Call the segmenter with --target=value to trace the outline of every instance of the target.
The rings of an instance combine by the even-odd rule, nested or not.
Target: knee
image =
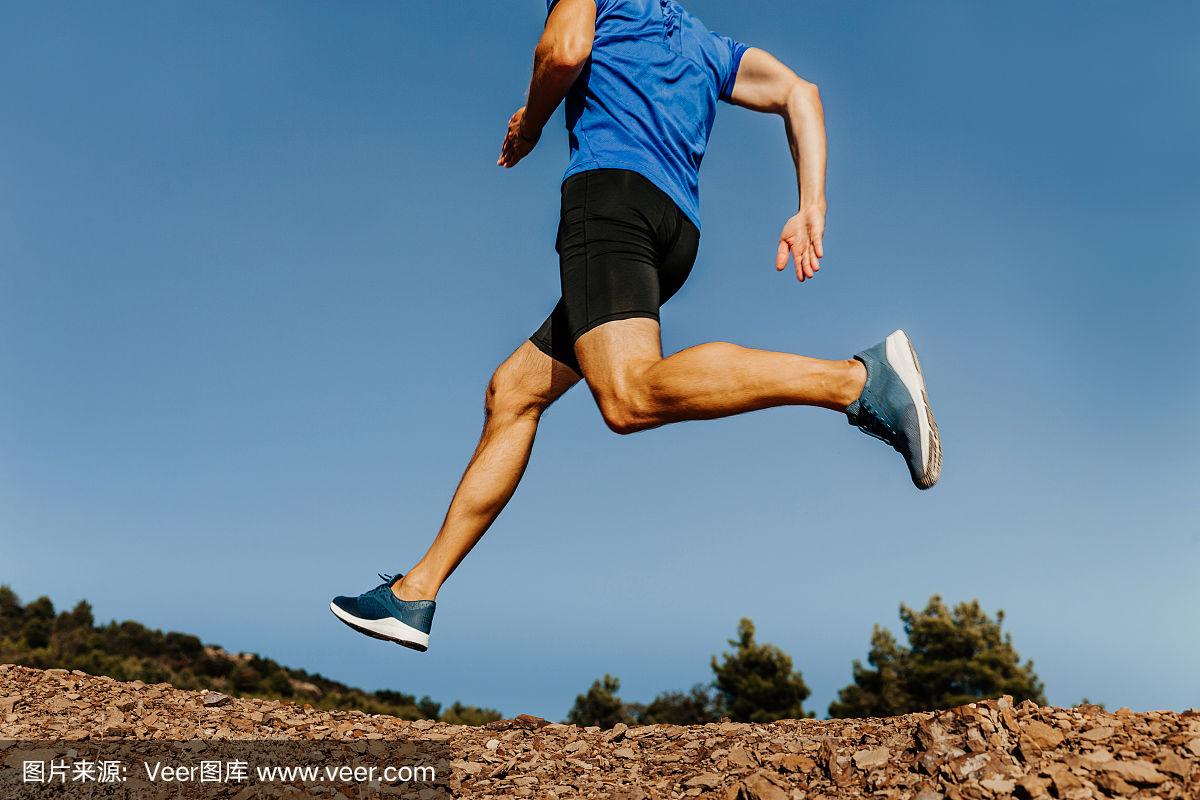
[[[511,366],[507,362],[499,367],[492,376],[485,391],[485,414],[490,419],[509,419],[523,417],[537,418],[548,404],[540,394],[530,389]]]
[[[606,396],[598,399],[599,410],[608,428],[619,435],[628,435],[654,427],[656,424],[649,413],[648,407],[644,400],[636,390],[626,390],[610,393]]]

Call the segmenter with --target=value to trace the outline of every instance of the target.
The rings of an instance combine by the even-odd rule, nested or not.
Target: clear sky
[[[897,455],[825,410],[785,409],[619,437],[606,430],[586,391],[575,389],[546,416],[525,481],[505,515],[442,592],[430,652],[423,656],[352,634],[326,610],[331,595],[360,592],[416,560],[433,534],[480,428],[483,388],[492,368],[541,322],[558,293],[553,240],[566,143],[558,115],[532,157],[509,173],[494,165],[507,117],[521,104],[545,3],[521,2],[3,3],[0,13],[0,578],[27,600],[44,593],[63,606],[87,597],[100,619],[133,618],[369,688],[391,688],[561,719],[577,693],[606,671],[619,676],[630,701],[701,681],[743,615],[797,660],[820,714],[866,650],[873,622],[897,626],[898,603],[978,598],[989,611],[1003,608],[1018,651],[1034,659],[1052,702],[1177,709],[1200,704],[1200,513],[1196,422],[1200,213],[1200,10],[1196,3],[690,2],[712,28],[773,52],[823,89],[830,143],[828,239],[820,277],[803,285],[772,270],[777,234],[796,199],[780,122],[723,105],[702,172],[703,241],[694,276],[663,313],[668,351],[713,339],[843,358],[903,326],[920,349],[946,446],[943,480],[933,492],[917,493]]]

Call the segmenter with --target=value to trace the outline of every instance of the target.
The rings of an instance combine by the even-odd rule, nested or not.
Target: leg
[[[720,342],[698,345],[662,359],[658,321],[646,317],[608,322],[587,332],[576,341],[576,354],[583,373],[607,424],[617,433],[629,433],[678,421],[717,418],[780,405],[812,405],[843,411],[860,395],[867,375],[862,364],[855,360],[827,361],[790,354],[756,350]]]
[[[434,599],[442,584],[492,524],[514,493],[526,467],[542,412],[579,380],[579,375],[526,341],[496,370],[487,388],[485,403],[485,424],[479,443],[458,486],[439,532],[426,554],[392,589],[395,594],[404,600]]]
[[[668,196],[644,178],[618,169],[579,173],[564,182],[559,237],[563,322],[555,341],[567,339],[574,350],[561,358],[585,377],[608,425],[620,433],[630,432],[681,420],[714,418],[772,406],[807,403],[843,410],[861,393],[866,373],[858,361],[822,361],[789,354],[751,350],[724,343],[705,344],[662,359],[658,322],[659,309],[679,290],[691,272],[699,245],[699,230]]]

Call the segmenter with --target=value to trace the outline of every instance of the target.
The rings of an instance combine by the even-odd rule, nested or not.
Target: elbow
[[[546,68],[556,72],[569,73],[579,71],[591,55],[592,40],[579,37],[558,42],[539,48],[539,60]]]
[[[802,105],[810,107],[820,107],[821,101],[819,90],[816,84],[800,78],[797,76],[787,92],[787,105]]]
[[[822,115],[821,99],[817,85],[798,77],[793,77],[787,84],[776,105],[776,112],[784,117]]]

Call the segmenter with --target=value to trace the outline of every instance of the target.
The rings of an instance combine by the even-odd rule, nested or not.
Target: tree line
[[[992,619],[975,599],[949,607],[935,594],[921,610],[901,604],[899,614],[908,643],[902,645],[886,627],[874,626],[866,665],[856,659],[852,665],[852,682],[841,689],[827,710],[830,717],[879,717],[946,708],[1004,695],[1045,705],[1044,686],[1035,673],[1032,660],[1022,663],[1009,634],[1002,632],[1003,610]],[[618,724],[699,724],[727,719],[739,722],[760,722],[816,716],[803,705],[811,692],[788,654],[772,644],[757,642],[753,622],[743,617],[735,638],[727,641],[731,650],[709,662],[714,676],[709,684],[697,684],[688,690],[664,692],[645,704],[624,702],[619,696],[620,680],[607,673],[576,699],[566,720],[572,724],[608,727]]]
[[[70,611],[57,612],[50,599],[43,596],[24,605],[7,585],[0,585],[0,663],[14,663],[32,667],[76,669],[125,681],[165,682],[181,689],[209,689],[235,695],[309,703],[321,709],[348,709],[395,716],[405,719],[437,719],[458,724],[483,724],[500,718],[500,712],[456,702],[445,708],[430,698],[389,690],[368,692],[298,669],[288,668],[256,654],[232,654],[188,634],[151,629],[132,620],[96,626],[90,604],[83,600]]]

